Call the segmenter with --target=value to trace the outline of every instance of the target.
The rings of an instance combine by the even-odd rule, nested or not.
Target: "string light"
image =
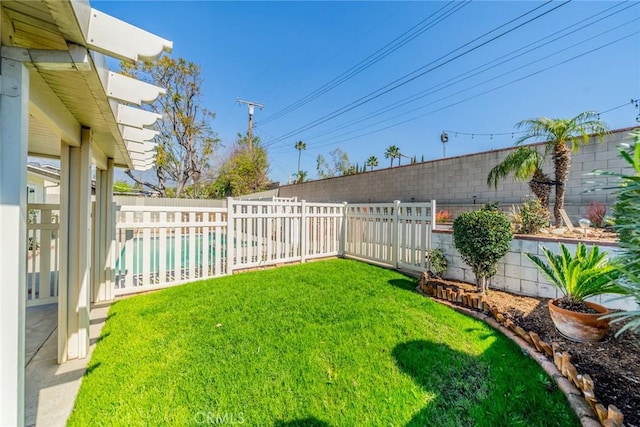
[[[516,134],[525,134],[525,131],[500,132],[486,133],[477,133],[479,132],[467,133],[458,131],[448,130],[443,131],[454,135],[456,139],[458,135],[465,136],[470,136],[473,141],[475,136],[488,136],[490,140],[493,140],[493,136],[505,136],[510,135],[513,140]],[[634,106],[632,107],[637,110],[637,114],[635,118],[635,122],[640,122],[640,98],[636,99],[631,99],[630,103]],[[630,104],[626,101],[625,103],[602,111],[597,113],[598,120],[600,120],[600,116],[627,106]]]

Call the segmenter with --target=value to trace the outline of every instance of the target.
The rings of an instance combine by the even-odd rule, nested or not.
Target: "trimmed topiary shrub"
[[[505,214],[498,210],[485,208],[480,210],[462,214],[454,221],[453,228],[454,244],[464,260],[472,269],[476,277],[478,291],[483,293],[487,290],[488,280],[496,274],[496,264],[508,251],[513,237],[510,220]]]

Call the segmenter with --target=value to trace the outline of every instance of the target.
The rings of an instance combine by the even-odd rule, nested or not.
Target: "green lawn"
[[[416,281],[397,272],[349,260],[332,260],[241,274],[185,285],[119,301],[111,307],[108,319],[83,381],[69,424],[73,426],[120,425],[195,425],[228,424],[294,426],[414,425],[419,426],[498,426],[577,425],[577,421],[562,394],[534,361],[524,355],[518,347],[490,327],[422,297],[414,291]]]

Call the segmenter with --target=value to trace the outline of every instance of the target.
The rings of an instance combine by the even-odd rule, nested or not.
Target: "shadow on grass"
[[[404,279],[394,279],[388,280],[388,283],[393,286],[398,288],[401,289],[409,291],[415,291],[415,289],[417,285],[415,280],[408,278]]]
[[[526,363],[521,359],[516,360],[505,356],[508,351],[503,344],[493,343],[480,354],[473,356],[453,349],[447,345],[424,340],[416,340],[399,344],[393,349],[392,353],[399,368],[410,376],[428,395],[428,403],[405,425],[410,426],[493,426],[538,425],[542,426],[579,425],[575,416],[559,391],[545,389],[535,375],[536,371],[525,368]],[[469,340],[478,338],[477,334],[467,333]]]
[[[398,366],[402,371],[410,375],[417,384],[433,397],[428,404],[414,416],[407,426],[423,426],[427,425],[450,426],[476,425],[477,423],[471,411],[475,405],[488,396],[489,392],[488,376],[489,368],[486,364],[477,358],[464,354],[452,349],[446,345],[423,340],[416,340],[397,345],[392,352]]]
[[[307,417],[307,418],[288,421],[277,421],[272,425],[275,427],[330,427],[331,425],[314,417]]]
[[[93,363],[88,366],[83,376],[86,377],[93,373],[94,370],[98,368],[101,364],[101,362],[96,362],[98,363]]]
[[[90,339],[90,345],[92,345],[96,344],[100,342],[106,338],[110,335],[110,332],[108,332],[100,335],[99,337]]]

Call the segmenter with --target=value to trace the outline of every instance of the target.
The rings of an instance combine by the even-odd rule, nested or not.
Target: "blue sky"
[[[369,156],[377,156],[381,168],[390,165],[383,152],[391,144],[398,146],[403,154],[427,160],[443,157],[442,130],[448,130],[447,157],[511,146],[514,140],[514,124],[523,119],[541,116],[570,117],[587,110],[602,112],[601,118],[613,129],[637,125],[638,109],[629,101],[640,97],[640,2],[581,1],[565,2],[333,2],[93,1],[91,6],[175,42],[172,56],[195,62],[202,67],[204,105],[218,115],[213,125],[227,148],[234,142],[238,132],[247,132],[247,108],[236,103],[237,98],[264,103],[266,108],[255,112],[255,133],[260,136],[269,153],[271,179],[284,182],[297,170],[298,152],[292,147],[300,139],[308,145],[301,157],[301,169],[316,178],[316,157],[338,147],[347,153],[352,163],[363,164]],[[351,70],[361,64],[362,71],[302,105],[295,104]],[[369,64],[385,47],[407,41],[376,62]]]

